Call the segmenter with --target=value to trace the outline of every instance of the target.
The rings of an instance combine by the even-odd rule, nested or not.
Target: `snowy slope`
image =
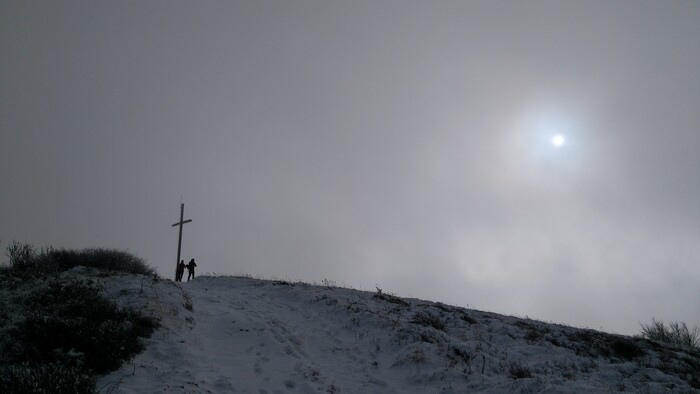
[[[698,383],[700,355],[642,340],[471,310],[414,299],[403,299],[389,295],[325,286],[230,277],[199,277],[188,283],[142,281],[133,276],[123,275],[102,279],[105,291],[118,302],[160,316],[162,327],[146,343],[146,350],[120,369],[102,378],[97,385],[101,392],[271,393],[325,393],[538,392],[576,393],[583,392],[700,392],[687,382]]]

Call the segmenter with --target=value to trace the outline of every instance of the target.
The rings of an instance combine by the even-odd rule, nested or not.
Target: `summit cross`
[[[181,251],[182,237],[182,233],[183,225],[186,223],[192,222],[192,220],[191,219],[185,220],[183,220],[184,216],[184,203],[181,203],[181,206],[180,221],[172,225],[172,227],[179,226],[179,231],[178,246],[176,266],[176,281],[177,279],[177,265],[180,261]]]

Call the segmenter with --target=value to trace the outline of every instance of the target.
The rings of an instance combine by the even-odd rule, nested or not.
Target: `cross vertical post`
[[[172,225],[172,227],[179,226],[179,231],[178,246],[176,266],[176,281],[177,279],[177,265],[180,261],[181,251],[182,237],[182,233],[183,225],[186,223],[192,222],[193,221],[189,219],[187,220],[183,220],[184,216],[184,203],[181,203],[181,207],[180,220],[179,222]]]

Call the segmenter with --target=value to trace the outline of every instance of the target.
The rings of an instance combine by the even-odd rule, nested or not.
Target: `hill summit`
[[[102,278],[103,291],[120,305],[131,307],[160,318],[160,328],[144,342],[145,350],[119,369],[101,378],[96,385],[103,392],[270,393],[324,393],[537,392],[577,393],[584,392],[700,392],[700,356],[698,352],[636,338],[506,316],[421,300],[401,298],[381,291],[369,292],[336,287],[327,282],[323,285],[234,277],[201,276],[190,282],[140,280],[138,275],[121,274]]]

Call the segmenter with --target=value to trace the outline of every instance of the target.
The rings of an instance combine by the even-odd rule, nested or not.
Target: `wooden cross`
[[[179,226],[179,232],[178,249],[177,253],[176,272],[176,281],[177,279],[177,264],[179,264],[180,260],[181,253],[182,231],[183,225],[186,223],[192,222],[193,221],[189,219],[187,220],[183,220],[184,214],[184,203],[181,203],[181,209],[180,220],[179,222],[172,225],[172,227]]]

